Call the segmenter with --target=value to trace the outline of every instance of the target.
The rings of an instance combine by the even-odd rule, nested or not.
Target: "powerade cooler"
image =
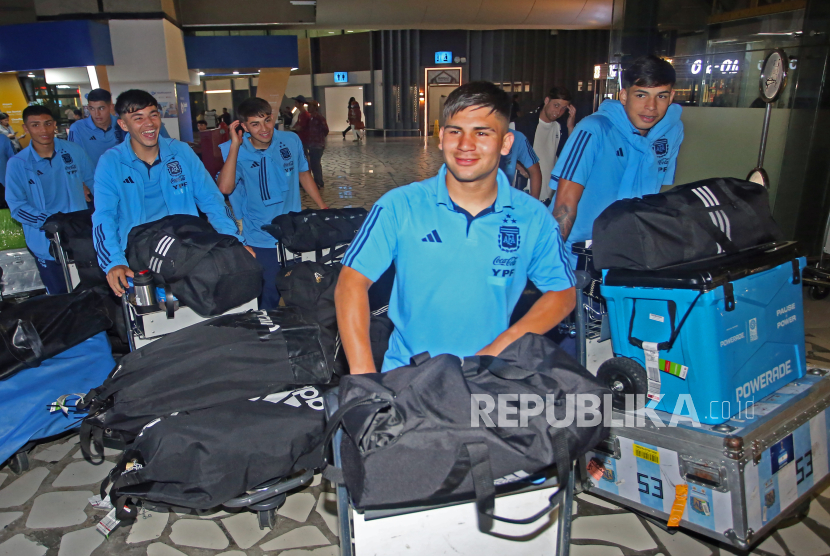
[[[605,270],[601,292],[607,303],[614,356],[630,358],[647,370],[649,407],[670,413],[693,416],[702,423],[713,425],[719,424],[806,373],[801,275],[807,261],[797,256],[794,242],[769,244],[728,256],[722,256],[654,271]],[[613,366],[621,362],[613,359],[603,364]]]

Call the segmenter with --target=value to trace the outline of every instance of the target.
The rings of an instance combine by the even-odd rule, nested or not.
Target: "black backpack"
[[[383,509],[439,504],[476,498],[480,512],[495,519],[493,512],[495,485],[509,484],[556,467],[560,481],[565,483],[572,460],[590,450],[608,434],[602,420],[591,426],[577,426],[576,420],[566,427],[554,428],[545,419],[549,411],[562,421],[574,399],[572,394],[594,394],[601,402],[608,389],[549,339],[528,333],[502,351],[500,357],[470,357],[462,360],[453,355],[416,355],[411,365],[382,373],[346,376],[340,381],[339,408],[329,421],[327,436],[331,436],[341,422],[345,433],[341,439],[342,477],[357,509]],[[533,394],[548,402],[547,411],[527,415],[527,425],[500,427],[496,411],[490,414],[492,424],[484,420],[471,427],[473,394],[492,396],[494,407],[499,394]],[[342,479],[336,469],[324,472],[335,481]],[[564,483],[550,505],[556,505]],[[516,410],[509,419],[520,419]]]
[[[767,189],[760,184],[733,178],[712,178],[676,187],[667,192],[614,202],[596,218],[593,228],[593,248],[594,266],[598,269],[611,269],[652,270],[720,255],[729,256],[741,250],[784,239],[783,234],[771,216]]]
[[[262,229],[270,233],[286,248],[294,252],[309,252],[332,248],[352,241],[363,223],[367,215],[367,211],[362,208],[347,208],[343,209],[308,209],[298,212],[291,212],[275,217],[271,224],[264,225]]]
[[[127,256],[131,268],[135,271],[148,269],[152,271],[158,284],[170,288],[175,297],[202,316],[215,316],[246,303],[260,295],[262,286],[262,267],[236,237],[216,232],[206,220],[190,215],[173,215],[133,228],[128,237]]]
[[[276,393],[260,398],[237,400],[206,409],[181,412],[156,419],[146,425],[110,474],[107,482],[113,482],[109,497],[123,506],[126,498],[135,498],[173,506],[202,510],[216,507],[268,481],[322,466],[321,447],[325,426],[322,397],[325,387],[307,386],[302,388]]]
[[[0,313],[0,337],[2,341],[0,348],[0,381],[7,378],[26,368],[37,367],[45,360],[51,358],[101,332],[111,328],[113,324],[103,307],[105,296],[92,290],[66,294],[38,296],[19,303],[5,305]]]
[[[103,385],[90,391],[79,407],[88,408],[90,414],[81,426],[81,446],[89,459],[92,455],[91,442],[95,441],[98,455],[104,430],[116,431],[124,441],[130,442],[147,423],[156,418],[178,412],[209,408],[230,401],[252,398],[311,384],[328,384],[333,376],[321,344],[319,325],[306,323],[295,309],[279,308],[271,311],[254,311],[220,316],[173,332],[125,356]]]
[[[81,211],[66,213],[57,213],[49,216],[41,227],[48,239],[52,240],[55,234],[59,233],[61,244],[68,258],[75,263],[80,279],[80,287],[84,289],[107,283],[105,274],[99,265],[93,239],[92,215],[94,208]],[[60,260],[55,250],[54,243],[50,243],[50,253],[55,259]]]

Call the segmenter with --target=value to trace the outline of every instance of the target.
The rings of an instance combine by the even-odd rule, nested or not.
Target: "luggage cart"
[[[353,508],[346,485],[335,485],[336,493],[341,556],[352,556],[356,554],[383,554],[387,556],[402,554],[452,554],[475,556],[498,553],[502,556],[523,556],[555,554],[559,556],[569,556],[573,499],[574,472],[571,467],[566,483],[566,489],[555,518],[549,513],[548,520],[539,525],[542,518],[528,525],[518,525],[494,522],[491,532],[479,531],[477,509],[474,501],[423,507],[413,507],[391,510],[361,510]],[[500,513],[508,512],[526,516],[528,508],[545,504],[559,486],[558,478],[552,477],[539,484],[519,483],[497,488],[497,507]],[[334,388],[323,395],[327,419],[338,409],[338,390]],[[343,433],[342,429],[334,433],[332,444],[334,466],[342,466],[339,448]],[[397,533],[393,538],[389,533],[390,529]]]
[[[828,213],[828,218],[825,225],[824,232],[824,241],[819,256],[816,258],[812,257],[808,258],[808,266],[804,268],[802,277],[804,286],[809,288],[808,292],[811,298],[817,300],[825,299],[830,293],[830,255],[830,213]]]
[[[577,360],[593,374],[597,373],[599,366],[614,355],[610,343],[610,331],[606,304],[601,295],[602,274],[594,269],[591,240],[573,244],[572,252],[577,255],[577,267],[575,271],[577,299],[573,317],[559,325],[561,330],[576,339],[576,350]]]

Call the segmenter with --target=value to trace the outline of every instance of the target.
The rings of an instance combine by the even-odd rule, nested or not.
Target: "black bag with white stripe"
[[[712,178],[672,188],[669,192],[615,201],[596,218],[593,228],[593,246],[594,266],[599,269],[653,270],[722,255],[727,256],[741,250],[785,239],[783,234],[771,215],[767,190],[761,185],[735,178]]]
[[[174,296],[201,316],[218,315],[258,297],[262,287],[262,267],[236,237],[216,232],[207,220],[191,215],[172,215],[134,228],[128,236],[127,257],[131,270],[138,271],[148,269],[153,272],[158,285],[170,288]]]

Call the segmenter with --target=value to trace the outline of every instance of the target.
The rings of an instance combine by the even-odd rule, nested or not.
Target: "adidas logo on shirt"
[[[88,140],[93,141],[97,139],[93,136]]]
[[[433,230],[433,231],[429,233],[426,237],[422,238],[422,242],[434,242],[441,243],[442,241],[437,231],[438,230]]]
[[[134,183],[134,181],[129,175],[127,178],[123,180],[123,183]]]
[[[617,149],[616,154],[617,156],[622,157],[624,156],[622,148],[618,148],[620,149]]]

